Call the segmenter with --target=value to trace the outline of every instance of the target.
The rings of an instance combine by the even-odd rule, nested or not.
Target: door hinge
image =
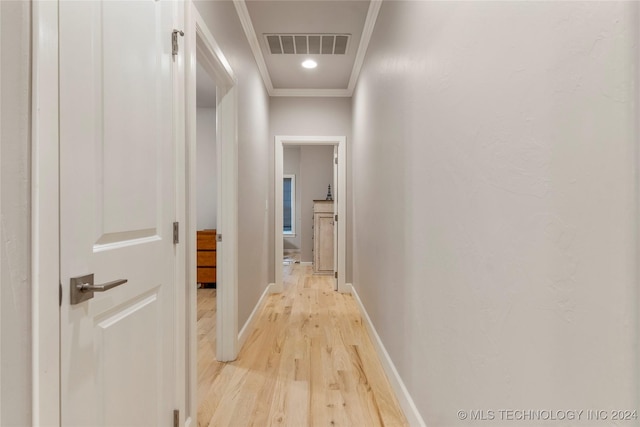
[[[173,244],[178,244],[179,242],[179,222],[174,222],[173,225]]]
[[[335,214],[335,222],[339,221],[338,220],[338,216],[339,215]]]
[[[217,234],[216,237],[216,242],[222,242],[223,240],[222,234]]]
[[[172,54],[174,58],[178,54],[179,50],[178,39],[178,35],[183,36],[184,36],[184,32],[179,30],[174,29],[172,32]]]
[[[60,307],[62,303],[63,293],[62,285],[60,282],[59,285],[59,305]]]
[[[336,156],[334,159],[334,163],[337,164],[338,164],[338,159]]]
[[[338,277],[338,273],[339,272],[335,271],[334,274],[335,279],[339,278]]]
[[[179,427],[180,423],[179,414],[179,410],[174,410],[173,413],[173,427]]]

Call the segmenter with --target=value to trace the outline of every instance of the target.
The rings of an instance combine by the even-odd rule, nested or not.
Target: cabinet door
[[[314,242],[316,258],[316,263],[315,268],[316,272],[325,273],[333,273],[334,269],[334,258],[333,254],[334,244],[333,246],[334,238],[334,222],[333,215],[329,213],[317,213],[315,216],[315,236],[316,238]]]

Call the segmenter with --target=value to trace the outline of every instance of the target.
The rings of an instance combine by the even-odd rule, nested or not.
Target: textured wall
[[[273,249],[268,244],[269,223],[266,203],[273,199],[268,199],[269,153],[268,137],[269,133],[269,98],[232,1],[195,1],[195,5],[229,62],[237,78],[238,102],[238,191],[239,195],[238,208],[239,216],[238,220],[239,236],[238,246],[239,264],[239,291],[238,296],[239,312],[238,319],[240,328],[245,323],[269,281],[267,261]]]
[[[276,135],[305,136],[346,136],[347,142],[347,193],[346,197],[347,209],[346,227],[347,234],[346,282],[351,282],[352,265],[351,254],[352,242],[351,221],[352,213],[351,178],[349,171],[352,159],[351,146],[351,98],[326,98],[274,97],[270,101],[270,128],[269,151],[270,166],[269,173],[269,200],[274,200],[274,172],[273,168],[274,150],[274,139]],[[274,261],[274,241],[273,226],[275,220],[272,209],[269,218],[270,229],[269,242],[269,276],[271,281],[275,280]]]
[[[217,193],[216,140],[216,112],[215,108],[211,108],[197,107],[197,114],[196,146],[197,164],[197,229],[215,229],[217,224]]]
[[[400,2],[383,2],[353,101],[354,253],[354,284],[400,374],[429,427],[484,425],[570,425],[567,421],[460,421],[457,410],[546,409],[638,409],[638,275],[637,271],[638,133],[638,4],[609,2]],[[608,422],[581,422],[573,425],[612,425]]]
[[[0,83],[1,102],[0,109],[0,195],[0,240],[2,244],[0,255],[1,286],[0,293],[0,426],[23,426],[31,424],[31,318],[30,245],[30,30],[30,3],[18,1],[1,1],[0,6],[0,52],[1,60]]]

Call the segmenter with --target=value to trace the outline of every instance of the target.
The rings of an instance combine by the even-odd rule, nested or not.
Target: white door
[[[172,74],[177,64],[172,60],[171,35],[175,22],[177,2],[147,0],[133,1],[93,1],[80,2],[62,1],[59,8],[60,113],[60,195],[61,283],[63,289],[61,305],[61,426],[159,426],[172,425],[175,381],[174,326],[175,258],[172,231],[175,214],[175,158]],[[71,278],[94,274],[96,285],[125,278],[127,282],[103,292],[95,292],[92,298],[71,304]],[[89,296],[90,292],[79,292],[79,299]],[[89,283],[86,277],[77,284]]]

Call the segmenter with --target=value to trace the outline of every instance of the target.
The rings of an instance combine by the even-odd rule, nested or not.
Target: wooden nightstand
[[[207,230],[197,231],[197,282],[204,284],[216,284],[216,261],[217,257],[216,246],[216,235],[217,231],[215,229],[211,230]]]

